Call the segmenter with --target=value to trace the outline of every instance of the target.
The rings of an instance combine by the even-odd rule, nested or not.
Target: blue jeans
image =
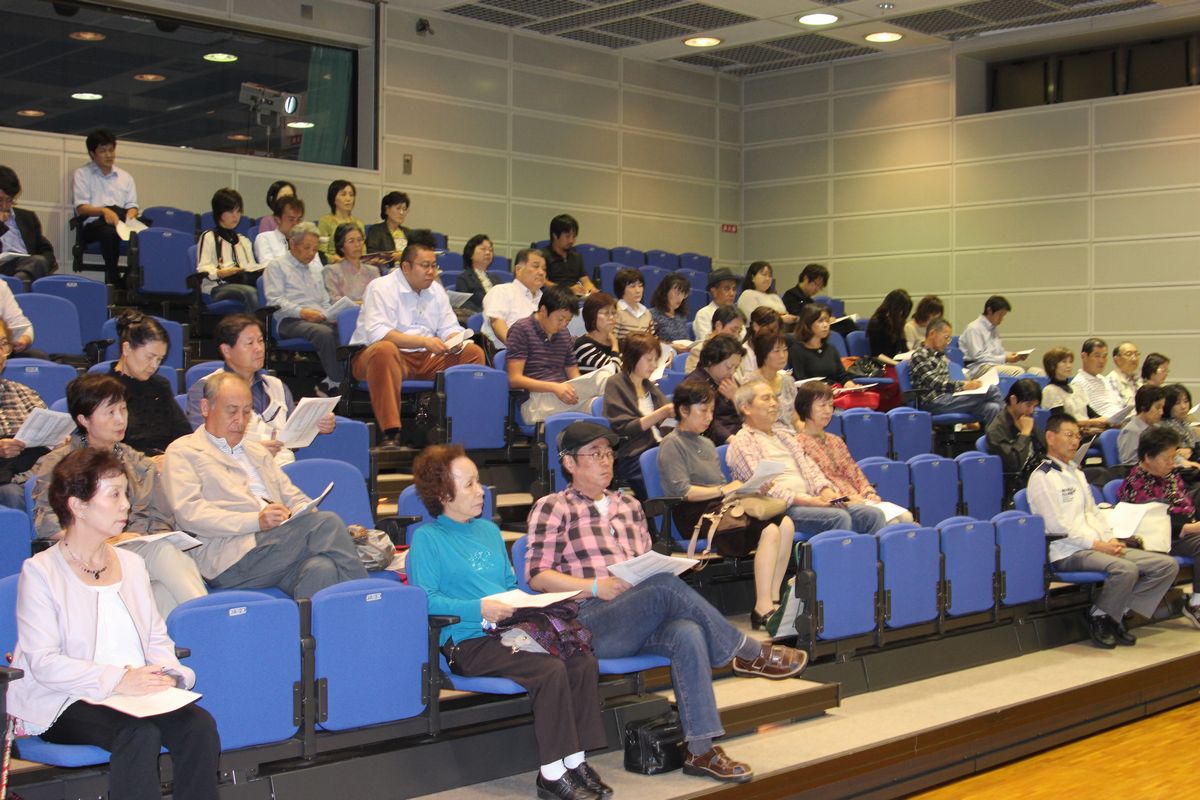
[[[650,652],[670,659],[673,684],[685,737],[688,741],[718,737],[724,733],[713,695],[711,669],[730,662],[741,645],[744,635],[735,628],[709,603],[675,576],[663,573],[649,578],[610,601],[588,600],[582,603],[578,620],[593,633],[592,647],[597,658],[617,658]]]
[[[983,395],[970,395],[956,396],[952,394],[941,395],[921,403],[921,408],[933,414],[960,413],[973,415],[979,418],[985,428],[996,416],[1004,410],[1004,403],[997,388],[992,386]]]
[[[796,532],[810,536],[829,530],[848,530],[858,533],[873,534],[886,524],[885,514],[874,506],[853,504],[843,508],[832,507],[824,508],[808,507],[792,505],[788,509],[788,516],[792,519]]]

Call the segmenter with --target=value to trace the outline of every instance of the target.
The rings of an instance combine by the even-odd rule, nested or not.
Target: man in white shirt
[[[709,338],[712,328],[712,316],[718,307],[724,305],[733,305],[736,298],[739,280],[728,269],[722,268],[710,273],[707,283],[707,289],[711,298],[711,302],[699,310],[692,324],[695,341],[702,342]]]
[[[427,231],[412,231],[401,257],[400,268],[368,283],[356,329],[350,340],[350,345],[368,345],[351,359],[351,371],[354,379],[368,381],[371,404],[382,435],[382,446],[393,447],[399,444],[401,386],[406,378],[432,380],[437,373],[457,364],[484,364],[484,353],[480,347],[466,340],[466,333],[458,323],[445,290],[437,280],[436,244]],[[494,402],[507,402],[507,398],[490,398]]]
[[[257,235],[253,244],[255,257],[258,263],[265,265],[289,252],[287,237],[293,228],[302,221],[305,211],[305,206],[302,200],[294,196],[288,195],[276,201],[277,210],[275,215],[277,226],[276,230],[262,232]],[[314,256],[310,265],[319,271],[322,267],[318,257]]]
[[[515,321],[529,317],[536,312],[546,280],[546,263],[543,255],[537,249],[525,248],[517,253],[513,268],[515,280],[509,283],[497,284],[484,295],[483,310],[484,323],[482,330],[498,351],[507,347],[507,331]]]
[[[73,178],[73,203],[76,215],[86,218],[81,222],[80,234],[83,243],[99,242],[108,285],[118,285],[121,277],[118,267],[121,241],[116,229],[119,222],[127,222],[137,217],[139,211],[136,185],[131,175],[115,166],[117,139],[110,131],[102,129],[91,132],[86,139],[86,145],[91,161],[75,171]]]
[[[959,347],[963,351],[965,368],[971,378],[979,377],[993,366],[1001,375],[1017,377],[1028,372],[1025,368],[1017,366],[1016,362],[1025,360],[1026,356],[1006,350],[997,332],[998,327],[1011,310],[1011,304],[1002,296],[997,295],[987,298],[982,315],[967,325],[959,339]]]
[[[1105,380],[1109,388],[1119,396],[1121,403],[1125,406],[1132,405],[1137,391],[1143,384],[1139,367],[1140,353],[1135,343],[1126,341],[1118,345],[1113,354],[1114,369],[1105,376]]]
[[[1080,370],[1071,381],[1072,388],[1083,391],[1087,403],[1097,414],[1108,419],[1119,413],[1127,406],[1111,388],[1102,376],[1107,360],[1108,348],[1104,340],[1092,336],[1083,343],[1080,362]]]
[[[1099,512],[1083,473],[1071,462],[1081,439],[1078,424],[1069,414],[1053,414],[1047,424],[1046,435],[1048,458],[1032,472],[1028,486],[1028,498],[1031,511],[1044,519],[1046,535],[1063,537],[1050,542],[1048,558],[1055,571],[1098,571],[1108,575],[1087,620],[1091,639],[1099,647],[1113,649],[1117,644],[1134,645],[1137,638],[1126,629],[1124,618],[1129,610],[1149,619],[1178,574],[1178,564],[1168,555],[1129,548],[1114,538],[1111,528]]]

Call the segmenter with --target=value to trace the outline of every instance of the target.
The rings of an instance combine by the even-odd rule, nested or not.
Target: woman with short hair
[[[779,314],[783,321],[790,324],[795,322],[796,317],[788,313],[782,298],[775,292],[775,283],[772,264],[765,261],[756,261],[749,266],[741,287],[741,293],[737,302],[738,307],[750,318],[759,307],[767,307]]]
[[[1105,419],[1099,416],[1088,404],[1088,399],[1082,391],[1075,391],[1079,387],[1072,383],[1072,377],[1074,373],[1074,353],[1063,347],[1052,347],[1043,354],[1043,366],[1050,381],[1042,390],[1041,407],[1050,410],[1061,408],[1076,420],[1083,435],[1095,435],[1107,429],[1108,425]]]
[[[296,188],[291,182],[284,180],[276,180],[269,187],[266,194],[266,204],[271,213],[260,217],[257,224],[259,234],[275,230],[278,226],[280,211],[278,205],[279,201],[288,196],[296,197]]]
[[[320,252],[324,254],[326,263],[334,263],[342,257],[335,251],[334,234],[338,226],[348,223],[354,225],[365,234],[366,228],[362,220],[354,216],[353,212],[356,202],[356,188],[350,180],[339,179],[331,182],[327,190],[327,201],[331,212],[321,216],[318,221],[318,228],[320,239]]]
[[[454,287],[455,291],[466,293],[472,296],[460,307],[472,313],[482,312],[484,295],[493,288],[493,282],[486,271],[494,259],[494,249],[490,238],[485,234],[478,234],[467,240],[462,253],[463,270],[457,279]]]
[[[614,478],[632,488],[640,500],[646,500],[646,491],[639,460],[641,454],[658,444],[669,431],[662,424],[673,416],[673,408],[659,388],[649,379],[656,369],[660,353],[659,340],[650,332],[634,332],[621,342],[621,370],[605,383],[603,411],[613,430],[622,438],[616,449]]]
[[[653,332],[653,323],[651,313],[642,302],[645,286],[643,277],[639,269],[627,268],[617,272],[614,278],[614,296],[618,298],[615,334],[619,342],[634,332]]]
[[[121,356],[110,368],[110,374],[124,385],[130,420],[124,441],[130,446],[148,455],[162,454],[176,438],[190,434],[194,430],[175,400],[173,387],[157,371],[169,352],[170,341],[167,332],[155,318],[130,309],[119,315],[116,325]]]
[[[654,330],[659,339],[670,344],[677,353],[688,352],[692,339],[691,327],[688,318],[687,299],[692,287],[686,276],[673,272],[664,277],[654,292],[650,302],[650,312]]]
[[[393,264],[398,264],[402,253],[408,242],[410,230],[403,224],[410,209],[410,198],[406,193],[399,191],[390,191],[381,198],[380,207],[380,222],[372,225],[367,232],[366,245],[366,253],[390,253]]]
[[[325,266],[323,270],[323,281],[331,303],[335,303],[343,297],[347,297],[359,305],[363,302],[366,286],[373,280],[381,276],[376,266],[362,262],[365,249],[363,232],[351,223],[345,223],[338,226],[334,233],[334,249],[341,259]]]
[[[802,428],[801,423],[795,408],[797,387],[790,373],[784,371],[788,365],[789,349],[787,338],[777,330],[766,330],[753,337],[751,343],[759,367],[755,371],[746,374],[745,380],[762,379],[773,389],[779,401],[779,415],[778,426],[789,433],[796,433]]]
[[[197,271],[204,274],[201,291],[215,301],[234,300],[242,304],[247,313],[254,313],[259,307],[257,291],[255,284],[264,267],[256,262],[251,242],[237,230],[244,208],[242,196],[233,188],[221,188],[213,194],[211,202],[214,227],[202,233],[197,243]]]
[[[615,333],[617,314],[617,302],[614,297],[604,292],[594,292],[584,300],[581,313],[586,333],[575,340],[574,351],[580,372],[584,374],[608,367],[619,369],[621,365],[618,340]]]
[[[1160,353],[1154,352],[1147,355],[1142,364],[1141,373],[1143,380],[1146,384],[1157,386],[1164,386],[1169,373],[1170,367],[1170,358]]]

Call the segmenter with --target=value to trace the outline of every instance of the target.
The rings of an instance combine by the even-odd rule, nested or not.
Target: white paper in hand
[[[528,593],[518,589],[508,591],[487,596],[483,599],[489,599],[501,602],[513,608],[542,608],[561,601],[572,599],[579,595],[579,591],[554,592],[535,594]]]
[[[179,531],[169,531],[151,534],[144,534],[117,542],[115,546],[122,546],[135,543],[147,543],[164,539],[168,541],[181,551],[191,550],[202,545],[202,541],[185,532]]]
[[[608,566],[608,571],[611,575],[621,578],[632,585],[636,585],[642,581],[656,574],[665,573],[679,575],[700,563],[695,559],[666,556],[652,550],[641,555],[623,562]]]
[[[760,460],[757,465],[754,472],[734,494],[757,494],[762,486],[770,481],[775,477],[786,471],[786,467],[782,463],[766,460]]]
[[[283,430],[278,433],[277,438],[286,447],[293,449],[309,446],[319,433],[318,426],[319,422],[336,408],[339,398],[335,397],[322,398],[314,397],[305,397],[297,404],[293,412],[288,418]]]
[[[69,414],[42,408],[34,408],[20,427],[14,438],[24,443],[27,448],[40,447],[57,447],[77,427]]]
[[[201,693],[170,687],[161,691],[144,695],[131,695],[115,694],[103,700],[97,701],[86,700],[93,705],[102,705],[138,718],[143,718],[162,714],[177,710],[201,698]]]
[[[286,525],[292,521],[316,509],[334,487],[334,482],[331,481],[325,488],[318,497],[316,497],[296,511],[286,520],[281,525]]]

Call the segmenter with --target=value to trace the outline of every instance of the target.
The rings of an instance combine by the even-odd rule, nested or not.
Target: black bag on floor
[[[624,765],[626,770],[645,775],[660,774],[680,769],[684,763],[685,755],[684,735],[678,714],[672,711],[657,717],[627,723],[625,727],[625,748]]]

